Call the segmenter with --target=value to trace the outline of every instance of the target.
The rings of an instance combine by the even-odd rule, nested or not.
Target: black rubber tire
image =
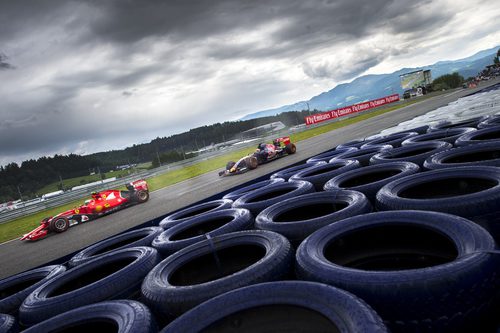
[[[480,129],[491,127],[500,126],[500,115],[493,115],[484,120],[477,125],[477,128]]]
[[[59,265],[52,265],[48,266],[42,267],[20,273],[0,280],[0,313],[17,315],[19,307],[23,301],[32,291],[53,277],[61,274],[66,271],[65,266]]]
[[[314,163],[323,162],[327,163],[334,157],[344,152],[352,151],[356,151],[358,149],[354,147],[347,147],[345,148],[340,148],[333,150],[328,151],[314,156],[306,160],[306,163],[311,164],[309,163]]]
[[[489,252],[495,250],[495,243],[486,231],[472,222],[454,215],[431,212],[409,211],[396,211],[367,214],[343,220],[320,229],[305,240],[297,250],[296,270],[299,278],[326,283],[346,290],[363,299],[377,311],[392,332],[461,332],[460,328],[471,329],[470,325],[476,325],[472,331],[480,332],[481,318],[495,297],[498,280],[498,256],[492,256]]]
[[[150,247],[135,247],[115,251],[73,268],[47,281],[32,292],[22,303],[19,310],[19,316],[20,324],[24,326],[31,326],[59,314],[75,308],[105,300],[135,297],[145,276],[161,260],[157,250]]]
[[[295,144],[291,143],[290,142],[287,146],[286,144],[285,150],[287,154],[295,154],[296,152],[296,148]]]
[[[57,217],[53,218],[49,224],[49,230],[56,233],[61,233],[66,231],[69,227],[69,222],[68,218],[64,216],[59,216],[61,217]]]
[[[373,146],[366,148],[359,149],[355,151],[351,152],[346,152],[338,155],[333,158],[330,163],[336,160],[343,159],[353,159],[357,160],[360,164],[360,166],[365,166],[369,165],[370,158],[374,155],[385,150],[392,149],[394,148],[389,145],[381,145],[377,146]]]
[[[3,333],[15,333],[19,332],[19,327],[15,318],[16,317],[10,316],[12,315],[4,314],[0,313],[0,332]]]
[[[264,187],[273,184],[282,182],[286,181],[283,178],[275,177],[268,180],[261,181],[259,182],[255,182],[249,185],[244,186],[230,192],[224,195],[222,198],[234,201],[236,200],[243,195],[252,191],[256,189]]]
[[[111,252],[127,248],[141,246],[151,246],[152,241],[161,233],[165,230],[160,227],[147,227],[122,233],[98,242],[91,245],[76,254],[68,261],[67,265],[70,267],[74,267]]]
[[[478,131],[474,128],[470,127],[463,127],[461,128],[454,128],[438,130],[433,131],[428,133],[415,136],[405,140],[402,142],[402,146],[405,146],[421,142],[434,141],[438,141],[447,142],[451,144],[455,144],[455,141],[461,136],[467,133]]]
[[[492,142],[500,142],[500,126],[492,126],[472,132],[466,133],[458,138],[457,139],[455,145],[458,146],[464,146],[474,144]]]
[[[381,210],[404,210],[409,209],[414,210],[435,211],[453,214],[467,218],[488,229],[498,241],[500,234],[500,168],[485,166],[473,166],[471,167],[461,167],[449,168],[418,173],[397,179],[382,187],[376,196],[376,209]]]
[[[219,199],[206,202],[195,204],[186,208],[181,209],[169,215],[164,218],[159,222],[159,226],[166,230],[167,229],[179,223],[205,213],[218,210],[223,209],[231,208],[233,201],[228,199]]]
[[[193,332],[323,332],[379,333],[388,332],[381,319],[365,302],[350,293],[334,287],[318,283],[302,281],[278,281],[258,284],[237,289],[218,296],[201,304],[178,318],[160,332],[164,333]],[[291,310],[293,314],[286,310]]]
[[[229,170],[237,163],[233,161],[228,161],[230,162],[227,162],[226,166],[226,170]]]
[[[438,130],[454,128],[461,127],[468,127],[477,128],[478,124],[483,121],[487,119],[483,116],[479,116],[481,117],[475,117],[458,121],[454,122],[450,121],[445,121],[439,122],[430,126],[428,132],[432,132]]]
[[[370,140],[366,140],[367,142],[360,147],[361,149],[370,147],[374,146],[385,145],[389,145],[395,148],[400,147],[403,141],[412,137],[419,135],[417,132],[398,132]]]
[[[417,164],[409,162],[390,162],[354,169],[341,174],[329,180],[324,186],[324,191],[332,191],[341,189],[348,190],[358,191],[364,194],[374,206],[376,194],[383,186],[396,179],[419,172],[420,168]]]
[[[251,229],[254,225],[254,218],[248,209],[244,209],[232,208],[211,212],[180,223],[166,230],[160,234],[153,240],[151,245],[155,248],[165,257],[179,250],[195,243],[206,239],[212,237],[233,232]]]
[[[134,193],[136,201],[139,203],[143,203],[149,200],[149,191],[141,190],[139,190]]]
[[[213,297],[237,288],[258,283],[278,280],[287,278],[291,272],[294,253],[288,240],[283,236],[273,232],[257,230],[236,232],[222,235],[199,242],[185,248],[169,256],[154,268],[145,278],[141,288],[144,301],[157,314],[157,318],[172,319],[201,303]]]
[[[297,173],[290,177],[289,181],[307,181],[313,184],[317,192],[318,191],[322,191],[325,183],[330,179],[344,172],[355,169],[360,167],[360,163],[354,159],[340,159],[336,160],[332,160],[330,163],[314,165],[310,168],[305,169],[297,172]]]
[[[350,147],[359,148],[364,144],[367,142],[363,139],[356,139],[338,145],[336,148],[337,149],[341,149]]]
[[[252,156],[248,156],[245,160],[246,165],[249,170],[252,170],[257,168],[258,166],[258,161],[256,157]]]
[[[80,307],[63,313],[42,322],[25,330],[26,333],[55,332],[96,332],[139,333],[154,333],[158,332],[157,324],[150,311],[145,305],[136,301],[128,300],[116,300],[114,301],[105,301]]]
[[[309,163],[305,163],[286,168],[272,174],[270,177],[272,179],[280,178],[286,180],[284,181],[288,181],[291,176],[292,176],[299,171],[310,167],[316,164],[324,164],[327,162],[320,161],[322,162]]]
[[[420,142],[403,146],[397,148],[385,150],[377,154],[373,155],[370,159],[370,164],[373,165],[392,162],[411,162],[416,164],[420,167],[422,167],[425,160],[432,155],[448,149],[453,148],[451,143],[439,141],[427,141],[425,142]]]
[[[270,206],[285,199],[308,193],[314,192],[314,186],[310,182],[304,181],[288,181],[290,182],[285,182],[273,184],[267,186],[253,191],[246,194],[237,199],[233,204],[233,208],[243,208],[248,209],[256,217],[261,211]]]
[[[490,143],[483,143],[454,148],[440,152],[427,158],[424,163],[424,168],[432,170],[452,167],[471,166],[493,166],[500,167],[500,142],[492,142]]]
[[[257,229],[273,231],[281,234],[288,238],[293,246],[298,246],[302,240],[318,229],[324,226],[346,218],[371,212],[372,206],[364,195],[360,192],[344,190],[335,190],[337,191],[311,193],[284,200],[269,207],[264,210],[256,217],[255,225]]]

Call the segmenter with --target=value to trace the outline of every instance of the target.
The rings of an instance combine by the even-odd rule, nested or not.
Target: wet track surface
[[[489,82],[476,89],[459,90],[425,100],[395,111],[327,133],[297,143],[297,153],[261,166],[254,170],[238,176],[219,178],[217,174],[219,170],[214,171],[151,193],[149,201],[144,204],[134,206],[94,221],[71,228],[63,234],[50,235],[45,239],[32,243],[15,240],[0,244],[0,279],[44,264],[80,250],[89,245],[133,227],[137,226],[149,221],[238,185],[266,175],[292,164],[299,162],[334,147],[338,144],[376,134],[383,130],[443,106],[461,97],[499,81]]]

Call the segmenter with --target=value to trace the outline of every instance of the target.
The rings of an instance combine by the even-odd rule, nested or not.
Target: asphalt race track
[[[76,226],[61,234],[50,235],[45,239],[33,243],[15,240],[0,244],[0,279],[47,263],[77,251],[91,244],[153,219],[241,184],[303,160],[332,148],[341,143],[375,134],[382,130],[445,105],[461,97],[498,82],[498,80],[492,80],[475,89],[459,90],[425,100],[387,114],[382,115],[321,135],[297,143],[297,153],[261,166],[250,172],[233,177],[219,178],[217,170],[151,193],[149,201],[144,204],[131,207],[113,214],[88,223]]]

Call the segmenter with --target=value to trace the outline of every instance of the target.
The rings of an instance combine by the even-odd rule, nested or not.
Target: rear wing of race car
[[[274,139],[273,142],[274,145],[277,146],[284,148],[285,147],[289,144],[291,143],[290,137],[286,136],[287,137],[282,137]]]

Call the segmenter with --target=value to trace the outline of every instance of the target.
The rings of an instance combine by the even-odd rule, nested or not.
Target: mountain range
[[[288,111],[297,111],[304,110],[308,104],[310,110],[317,109],[315,110],[325,111],[338,108],[343,106],[350,105],[396,93],[402,94],[403,90],[400,84],[400,75],[422,69],[427,69],[431,70],[432,78],[436,78],[442,75],[457,72],[465,78],[476,75],[485,68],[485,66],[493,63],[493,59],[500,46],[481,51],[469,57],[457,60],[449,61],[440,61],[432,65],[412,68],[404,68],[389,74],[364,75],[359,77],[348,83],[343,83],[336,86],[332,89],[315,96],[308,100],[302,101],[276,108],[261,111],[249,114],[239,120],[245,120],[275,115]]]

